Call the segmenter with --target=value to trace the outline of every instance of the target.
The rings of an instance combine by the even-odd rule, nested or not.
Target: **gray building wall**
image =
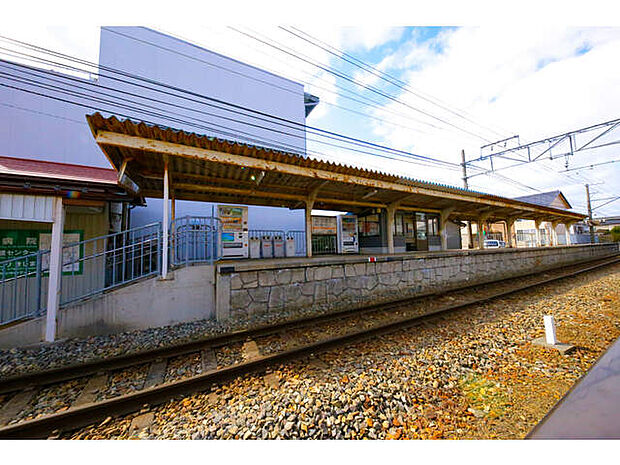
[[[101,30],[100,53],[100,74],[90,79],[61,73],[47,74],[38,69],[0,60],[0,72],[8,73],[10,77],[0,75],[0,82],[14,88],[0,86],[0,155],[103,167],[111,167],[94,141],[84,116],[103,108],[106,115],[114,114],[199,133],[305,153],[305,133],[301,125],[299,130],[284,128],[285,134],[268,129],[284,129],[275,122],[255,120],[257,115],[238,114],[225,111],[225,104],[205,101],[200,94],[249,108],[303,125],[305,121],[303,85],[215,53],[173,37],[143,27],[105,27]],[[257,219],[252,228],[267,228],[274,224],[282,224],[285,229],[299,229],[303,222],[303,213],[277,208],[268,208],[268,215],[251,207],[250,220]],[[161,200],[147,199],[148,207],[133,209],[132,226],[142,225],[161,218]],[[192,202],[179,202],[176,216],[211,214],[211,204]],[[104,70],[104,66],[174,87],[190,91],[193,95]],[[153,88],[164,90],[168,95],[156,92]],[[100,100],[112,100],[117,103],[104,102]],[[101,99],[94,103],[91,98]]]

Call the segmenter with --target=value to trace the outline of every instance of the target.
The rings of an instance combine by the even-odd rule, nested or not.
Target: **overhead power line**
[[[396,153],[433,162],[456,169],[458,165],[442,160],[434,158],[400,150],[330,131],[272,115],[266,113],[200,94],[173,86],[165,84],[125,72],[114,70],[102,65],[101,69],[123,75],[130,78],[156,84],[180,92],[187,93],[225,106],[216,106],[216,108],[235,113],[234,109],[243,111],[246,117],[251,113],[255,119],[257,114],[273,124],[281,124],[285,123],[295,126],[301,130],[307,130],[322,137],[332,136],[348,143],[361,143],[368,146],[379,149],[386,150]],[[145,88],[180,98],[187,98],[176,94],[172,94],[152,87],[148,87],[111,76],[105,75],[106,78],[118,81],[135,86]],[[71,67],[61,63],[48,60],[44,60],[51,64],[63,67]],[[83,60],[76,59],[90,66],[98,66]],[[62,54],[64,59],[72,59],[75,58]],[[41,60],[40,58],[33,56],[26,56],[37,60]],[[198,103],[209,105],[208,103],[200,101]],[[141,98],[149,98],[143,96],[135,95]]]
[[[338,58],[396,87],[416,97],[440,108],[466,121],[495,134],[502,136],[498,132],[477,122],[461,113],[450,108],[412,89],[411,86],[397,79],[369,64],[331,45],[326,43],[295,27],[291,27],[292,31],[280,25],[280,29],[308,43],[325,51]]]
[[[488,142],[492,142],[485,137],[458,126],[442,118],[436,116],[428,112],[415,107],[373,86],[361,83],[354,78],[347,75],[326,65],[324,65],[302,56],[298,53],[292,52],[279,45],[275,45],[276,41],[270,40],[264,40],[252,34],[242,31],[231,26],[228,26],[231,30],[271,47],[308,64],[312,65],[337,77],[366,89],[389,100],[397,103],[426,116],[449,126],[474,137]]]
[[[41,47],[33,46],[29,44],[24,44],[34,48],[41,52],[42,50],[53,54],[61,55],[65,59],[69,59],[74,61],[81,62],[81,64],[87,64],[88,66],[95,67],[99,66],[99,74],[103,76],[102,70],[114,72],[121,75],[137,80],[142,80],[150,84],[154,84],[168,88],[173,89],[178,92],[187,93],[191,95],[197,95],[203,98],[217,101],[217,99],[213,99],[203,95],[197,94],[194,92],[189,91],[165,84],[146,78],[142,78],[142,77],[125,72],[112,69],[112,68],[107,67],[93,64],[84,60],[76,59],[73,57],[57,52],[50,51]],[[449,166],[453,169],[460,169],[458,165],[428,157],[424,157],[422,158],[431,163],[438,163],[442,164],[446,167]],[[532,190],[538,190],[531,187],[510,179],[502,176],[506,181],[526,188]],[[265,116],[279,120],[283,119],[274,116],[265,114]],[[154,90],[161,92],[161,89],[156,89],[151,86],[150,85],[149,89]],[[320,131],[329,133],[332,131],[326,131],[319,128],[314,128]],[[181,96],[176,94],[170,94],[176,97],[186,98],[185,96]],[[136,83],[130,83],[126,80],[122,80],[123,82],[131,84],[136,86]],[[29,56],[31,59],[40,60],[37,57]],[[226,105],[231,104],[228,102],[219,101]],[[239,107],[251,112],[255,111],[250,109],[246,109],[242,107]],[[48,63],[59,65],[57,62],[51,62],[50,63],[48,59]],[[13,39],[9,39],[5,37],[3,38],[10,41],[14,41]],[[302,124],[300,126],[311,128],[313,128]],[[396,161],[404,161],[401,159],[396,159]],[[342,137],[344,136],[334,133],[338,136]],[[386,147],[389,150],[397,150]],[[196,126],[198,125],[192,123],[188,123]],[[373,152],[368,155],[375,155]],[[60,64],[60,66],[65,66],[67,65]],[[295,124],[299,124],[301,123],[292,122]],[[171,117],[166,119],[171,120]],[[169,94],[169,92],[163,92]],[[144,98],[141,95],[140,98]],[[212,130],[214,128],[208,128]],[[366,142],[365,140],[360,142]],[[105,111],[110,111],[108,110],[102,110]],[[223,131],[219,131],[220,133]],[[321,155],[325,156],[324,154]],[[58,74],[54,73],[56,75]],[[111,77],[107,76],[109,78]]]

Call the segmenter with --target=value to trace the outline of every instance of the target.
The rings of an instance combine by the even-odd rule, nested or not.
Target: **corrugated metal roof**
[[[479,205],[485,201],[505,203],[514,209],[531,210],[534,205],[530,203],[442,184],[430,182],[329,161],[319,160],[310,156],[285,152],[266,147],[193,133],[172,128],[124,119],[113,116],[106,118],[98,112],[86,117],[95,136],[100,132],[114,133],[204,149],[222,153],[237,155],[315,170],[320,170],[352,177],[358,177],[418,188],[434,192],[441,198],[441,193],[457,194],[465,202],[469,199]],[[249,182],[249,174],[236,166],[219,163],[198,167],[190,160],[174,157],[174,171],[180,173],[212,176],[216,178]],[[149,171],[144,166],[140,166],[141,159],[145,160],[149,157],[149,168],[163,172],[162,156],[156,159],[142,151],[140,156],[132,157],[132,148],[104,144],[103,149],[113,166],[119,169],[122,160],[130,158],[136,165],[133,173]],[[279,181],[278,188],[294,187],[297,181],[299,188],[308,188],[308,179],[302,181],[294,177],[275,172],[270,172],[271,181]],[[581,217],[585,216],[550,207],[536,206],[539,211]],[[141,183],[134,179],[147,192],[151,187],[161,190],[161,180],[150,182],[145,176]],[[421,207],[434,194],[430,193],[415,199]],[[358,185],[352,184],[347,189],[353,196]],[[388,191],[382,191],[386,202],[395,200],[388,197]],[[369,188],[361,185],[358,187],[366,189],[365,194]],[[432,208],[444,208],[439,205]],[[265,180],[260,188],[264,188]]]

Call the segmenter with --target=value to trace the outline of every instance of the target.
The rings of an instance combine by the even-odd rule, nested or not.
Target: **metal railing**
[[[293,230],[286,232],[286,237],[292,237],[295,242],[295,256],[306,256],[306,238],[304,230]]]
[[[148,225],[73,243],[64,244],[62,248],[62,271],[60,279],[60,305],[63,306],[161,272],[163,236],[161,223],[153,223]],[[46,308],[47,300],[50,250],[44,250],[0,262],[0,324],[43,314]],[[218,218],[186,216],[171,222],[168,251],[170,266],[176,268],[198,263],[212,263],[222,258],[221,223]],[[296,256],[305,256],[305,231],[249,230],[249,238],[279,237],[283,239],[294,238]],[[335,239],[330,237],[330,251],[335,245]]]
[[[61,290],[60,305],[64,305],[158,273],[160,269],[161,259],[162,231],[160,222],[70,244],[63,245],[62,256]]]
[[[337,249],[336,245],[336,235],[316,235],[312,237],[312,251],[313,255],[328,254],[332,254],[336,253]]]
[[[47,273],[49,265],[49,251],[43,250],[0,262],[0,324],[6,324],[26,318],[40,315],[46,307],[47,293]]]
[[[201,217],[188,216],[176,219],[171,223],[169,249],[170,257],[170,262],[173,266],[178,267],[198,263],[212,263],[217,260],[222,256],[221,249],[222,246],[219,235],[221,230],[221,222],[218,218],[210,217]]]

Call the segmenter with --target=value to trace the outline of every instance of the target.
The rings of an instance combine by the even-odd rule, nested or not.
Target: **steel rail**
[[[197,352],[207,347],[215,348],[243,341],[267,336],[291,329],[309,326],[314,324],[348,317],[352,315],[362,315],[377,311],[381,311],[412,304],[418,301],[439,294],[436,292],[430,293],[389,302],[381,303],[308,317],[298,318],[275,324],[266,324],[256,328],[239,330],[215,336],[211,336],[186,343],[179,344],[107,359],[65,366],[6,378],[0,380],[0,394],[5,394],[29,388],[46,386],[104,372],[122,369],[137,365],[148,363],[160,359],[165,359]],[[493,285],[511,281],[516,278],[506,278],[489,283],[481,284],[475,284],[451,290],[446,292],[458,292],[482,286]],[[608,260],[607,257],[600,260],[581,262],[568,266],[579,266],[585,263],[590,263]],[[520,277],[521,278],[537,275],[541,271],[537,271]]]
[[[106,418],[120,416],[138,411],[146,404],[153,406],[161,404],[176,397],[202,391],[212,386],[246,374],[253,374],[265,371],[268,367],[317,354],[335,348],[423,324],[465,307],[485,302],[600,268],[604,266],[620,262],[620,258],[616,254],[612,259],[560,275],[513,288],[509,290],[496,292],[482,298],[472,299],[462,303],[444,306],[429,314],[401,319],[385,324],[316,342],[266,356],[261,356],[246,362],[214,370],[182,380],[172,382],[98,402],[70,408],[66,411],[49,415],[0,428],[0,439],[35,438],[49,437],[51,433],[58,431],[66,432],[89,425]]]

